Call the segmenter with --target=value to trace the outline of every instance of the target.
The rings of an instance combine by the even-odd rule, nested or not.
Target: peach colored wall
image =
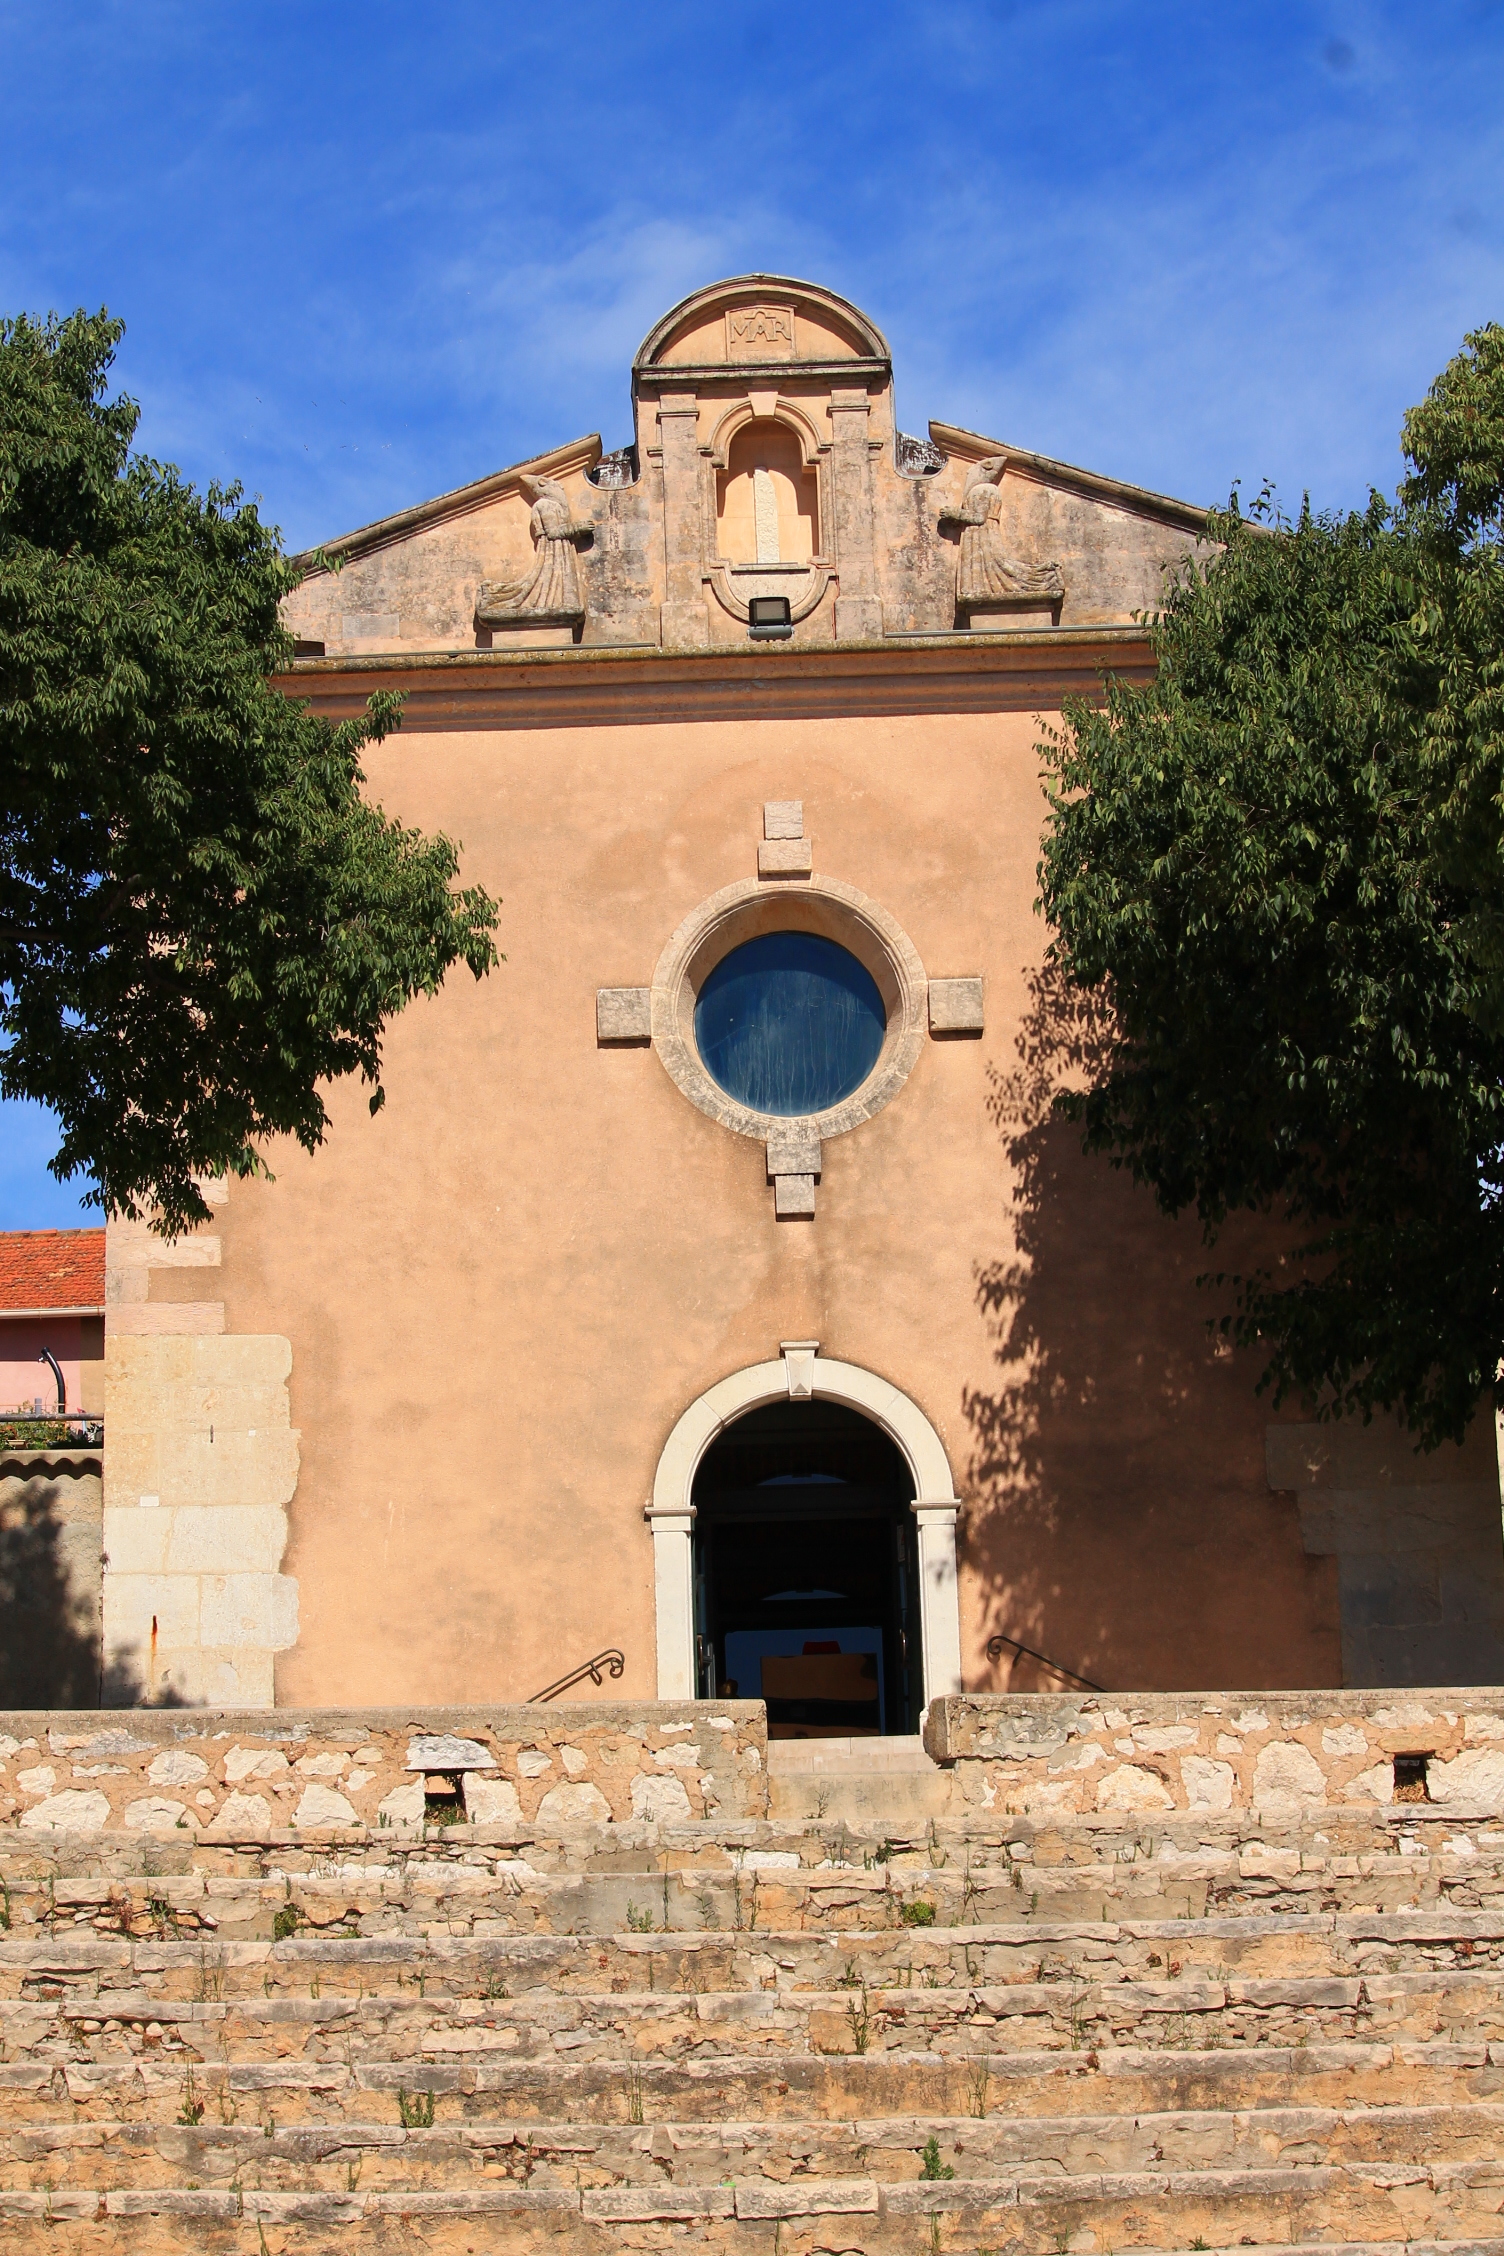
[[[627,1653],[621,1698],[655,1691],[651,1537],[641,1515],[664,1438],[688,1402],[718,1379],[799,1337],[894,1381],[942,1434],[962,1498],[962,1641],[967,1686],[1007,1686],[983,1652],[990,1631],[1007,1630],[1109,1688],[1340,1683],[1335,1563],[1304,1554],[1293,1499],[1270,1493],[1254,1367],[1207,1337],[1201,1242],[1043,1116],[1075,1037],[1041,970],[1045,936],[1032,910],[1041,815],[1035,720],[1027,712],[816,720],[756,718],[400,735],[368,757],[371,792],[395,816],[462,839],[464,875],[502,895],[504,966],[478,986],[462,973],[391,1028],[380,1116],[354,1086],[334,1092],[332,1137],[317,1157],[275,1149],[276,1182],[238,1185],[218,1214],[227,1330],[291,1338],[293,1424],[304,1436],[284,1572],[300,1580],[301,1638],[277,1663],[278,1703],[521,1698],[602,1645]],[[802,798],[817,872],[854,883],[900,920],[933,976],[983,972],[988,1026],[983,1040],[930,1043],[890,1108],[827,1148],[814,1223],[775,1223],[761,1145],[732,1136],[686,1103],[652,1051],[596,1047],[595,988],[647,982],[668,933],[705,895],[753,872],[764,800]],[[190,1291],[191,1272],[153,1271],[153,1299]]]

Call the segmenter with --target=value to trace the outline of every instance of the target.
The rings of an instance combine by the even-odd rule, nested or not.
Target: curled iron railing
[[[623,1674],[625,1663],[623,1653],[617,1649],[608,1649],[597,1654],[532,1697],[533,1702],[548,1701],[586,1679],[598,1686],[603,1682],[603,1672],[618,1680]]]
[[[1107,1689],[1068,1669],[1018,1640],[1003,1633],[996,1633],[987,1641],[986,1654],[990,1661],[1000,1660],[1006,1648],[1034,1659],[1058,1675],[1065,1677],[1087,1689],[1102,1693]]]

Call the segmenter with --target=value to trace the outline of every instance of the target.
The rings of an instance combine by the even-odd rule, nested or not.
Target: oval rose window
[[[886,1014],[876,982],[853,954],[827,938],[801,931],[766,933],[735,948],[714,967],[699,990],[694,1016],[696,1042],[705,1067],[723,1091],[755,1112],[782,1117],[812,1116],[838,1104],[859,1088],[878,1060],[886,1032]]]

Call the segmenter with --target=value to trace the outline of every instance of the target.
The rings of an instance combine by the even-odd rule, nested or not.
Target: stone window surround
[[[819,1356],[817,1341],[780,1342],[780,1358],[732,1373],[702,1394],[678,1419],[662,1451],[646,1516],[653,1531],[658,1699],[693,1699],[696,1695],[693,1571],[694,1477],[707,1449],[725,1427],[750,1410],[778,1400],[830,1399],[858,1409],[887,1434],[904,1456],[914,1481],[924,1702],[962,1690],[955,1526],[960,1508],[944,1444],[922,1409],[891,1383],[858,1366]]]
[[[692,910],[669,939],[654,971],[650,995],[651,1043],[670,1078],[696,1108],[732,1132],[780,1145],[796,1127],[817,1142],[853,1129],[887,1105],[902,1087],[924,1047],[928,1017],[928,981],[917,950],[894,918],[858,889],[831,877],[813,877],[771,889],[765,880],[750,879],[725,887]],[[888,1016],[888,1029],[876,1065],[857,1091],[837,1105],[798,1121],[752,1110],[721,1089],[702,1064],[694,1037],[694,1007],[700,984],[715,964],[735,947],[766,932],[801,930],[831,939],[857,957],[875,980]]]

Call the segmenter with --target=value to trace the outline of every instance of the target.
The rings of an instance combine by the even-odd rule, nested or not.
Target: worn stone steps
[[[0,2131],[0,2187],[37,2190],[64,2181],[75,2186],[154,2185],[170,2179],[289,2191],[436,2189],[502,2178],[529,2184],[662,2185],[719,2184],[727,2173],[783,2184],[793,2178],[869,2176],[885,2184],[919,2181],[931,2151],[935,2166],[969,2179],[1127,2172],[1284,2169],[1313,2164],[1450,2164],[1497,2160],[1504,2145],[1504,2101],[1451,2106],[1297,2107],[1023,2118],[927,2115],[840,2119],[598,2124],[467,2118],[420,2127],[382,2119],[318,2126],[220,2122],[207,2110],[201,2123],[63,2123]]]
[[[827,1989],[838,1981],[873,1988],[945,1988],[1060,1978],[1167,1980],[1182,1976],[1357,1976],[1449,1967],[1470,1972],[1504,1964],[1504,1909],[1214,1916],[1195,1921],[921,1924],[831,1933],[801,1929],[611,1935],[298,1934],[279,1940],[115,1938],[70,1927],[0,1942],[0,1997],[129,1989],[151,1999],[212,1999],[306,1993],[316,1983],[322,1994],[480,1996],[546,1985],[557,1991]]]
[[[216,2188],[65,2188],[0,2195],[10,2247],[135,2247],[149,2217],[154,2248],[265,2246],[266,2227],[278,2228],[282,2250],[340,2245],[389,2246],[392,2232],[417,2234],[425,2247],[475,2249],[478,2234],[509,2250],[607,2251],[627,2245],[639,2250],[856,2250],[867,2256],[912,2256],[917,2247],[956,2251],[1003,2243],[1023,2256],[1051,2256],[1061,2248],[1157,2245],[1169,2250],[1218,2245],[1290,2249],[1327,2229],[1326,2250],[1362,2241],[1386,2248],[1436,2242],[1460,2253],[1460,2243],[1497,2249],[1497,2206],[1503,2166],[1491,2162],[1423,2165],[1313,2165],[1247,2171],[1143,2172],[885,2184],[870,2177],[772,2182],[729,2174],[727,2184],[635,2188],[501,2185],[465,2189],[319,2192]]]
[[[905,1907],[921,1903],[941,1926],[1040,1921],[1133,1921],[1282,1912],[1386,1912],[1446,1905],[1461,1909],[1504,1908],[1504,1855],[1388,1851],[1339,1854],[1272,1841],[1231,1848],[1155,1843],[1157,1853],[1089,1864],[1043,1861],[1033,1844],[999,1865],[994,1844],[898,1853],[869,1865],[850,1843],[835,1843],[853,1862],[813,1854],[827,1844],[811,1839],[801,1849],[749,1850],[711,1862],[707,1848],[663,1842],[628,1869],[543,1870],[537,1846],[474,1845],[469,1858],[378,1857],[302,1846],[296,1856],[256,1858],[244,1872],[89,1873],[11,1870],[6,1879],[11,1934],[79,1928],[143,1936],[270,1936],[291,1904],[302,1928],[361,1932],[592,1933],[809,1928],[835,1932],[903,1924]],[[595,1845],[602,1862],[626,1852]]]
[[[852,1957],[841,1984],[822,1989],[792,1987],[562,1990],[541,1982],[510,1996],[439,1996],[416,1984],[403,1994],[325,1995],[315,1979],[306,1994],[163,1999],[138,1989],[105,1989],[65,1998],[34,1993],[0,2001],[0,2047],[11,2062],[35,2056],[108,2059],[152,2044],[175,2046],[196,2057],[250,2061],[339,2048],[362,2061],[438,2059],[467,2053],[621,2059],[706,2057],[723,2050],[840,2053],[890,2049],[947,2052],[1070,2049],[1153,2039],[1169,2046],[1293,2045],[1355,2038],[1504,2042],[1504,1967],[1422,1969],[1356,1974],[1221,1975],[1206,1967],[1164,1979],[1098,1978],[1087,1972],[958,1987],[867,1987]]]
[[[1259,1761],[1316,1803],[1019,1817],[1000,1812],[987,1763],[941,1781],[915,1748],[767,1750],[771,1799],[758,1800],[748,1719],[651,1712],[555,1724],[522,1717],[491,1804],[537,1811],[493,1825],[425,1825],[417,1785],[386,1787],[423,1734],[322,1730],[258,1753],[241,1721],[166,1744],[167,1725],[89,1739],[74,1773],[68,1733],[37,1723],[24,1734],[53,1769],[54,1804],[114,1779],[111,1827],[81,1836],[18,1820],[0,1835],[0,2229],[9,2250],[83,2256],[326,2256],[341,2246],[380,2256],[669,2256],[1104,2256],[1104,2252],[1251,2248],[1504,2256],[1504,1820],[1479,1809],[1324,1803],[1390,1722],[1340,1723],[1341,1747]],[[403,1821],[229,1836],[225,1793],[253,1754],[280,1815],[378,1794]],[[549,1823],[543,1786],[585,1763],[612,1823]],[[718,1817],[707,1785],[740,1732],[742,1801]],[[1087,1781],[1041,1773],[1076,1800],[1119,1777],[1104,1755]],[[551,1785],[555,1814],[586,1789]]]
[[[337,2047],[253,2061],[199,2060],[167,2044],[102,2060],[42,2053],[0,2064],[0,2124],[7,2128],[82,2121],[177,2121],[196,2104],[220,2123],[293,2124],[402,2119],[402,2094],[422,2108],[433,2098],[435,2120],[573,2121],[620,2124],[640,2111],[645,2123],[828,2119],[921,2113],[1023,2116],[1309,2106],[1463,2105],[1504,2099],[1504,2045],[1350,2040],[1338,2043],[1180,2051],[1151,2046],[1098,2046],[1085,2051],[935,2052],[895,2048],[856,2054],[714,2052],[705,2057],[635,2062],[495,2054],[380,2060],[346,2058]]]

